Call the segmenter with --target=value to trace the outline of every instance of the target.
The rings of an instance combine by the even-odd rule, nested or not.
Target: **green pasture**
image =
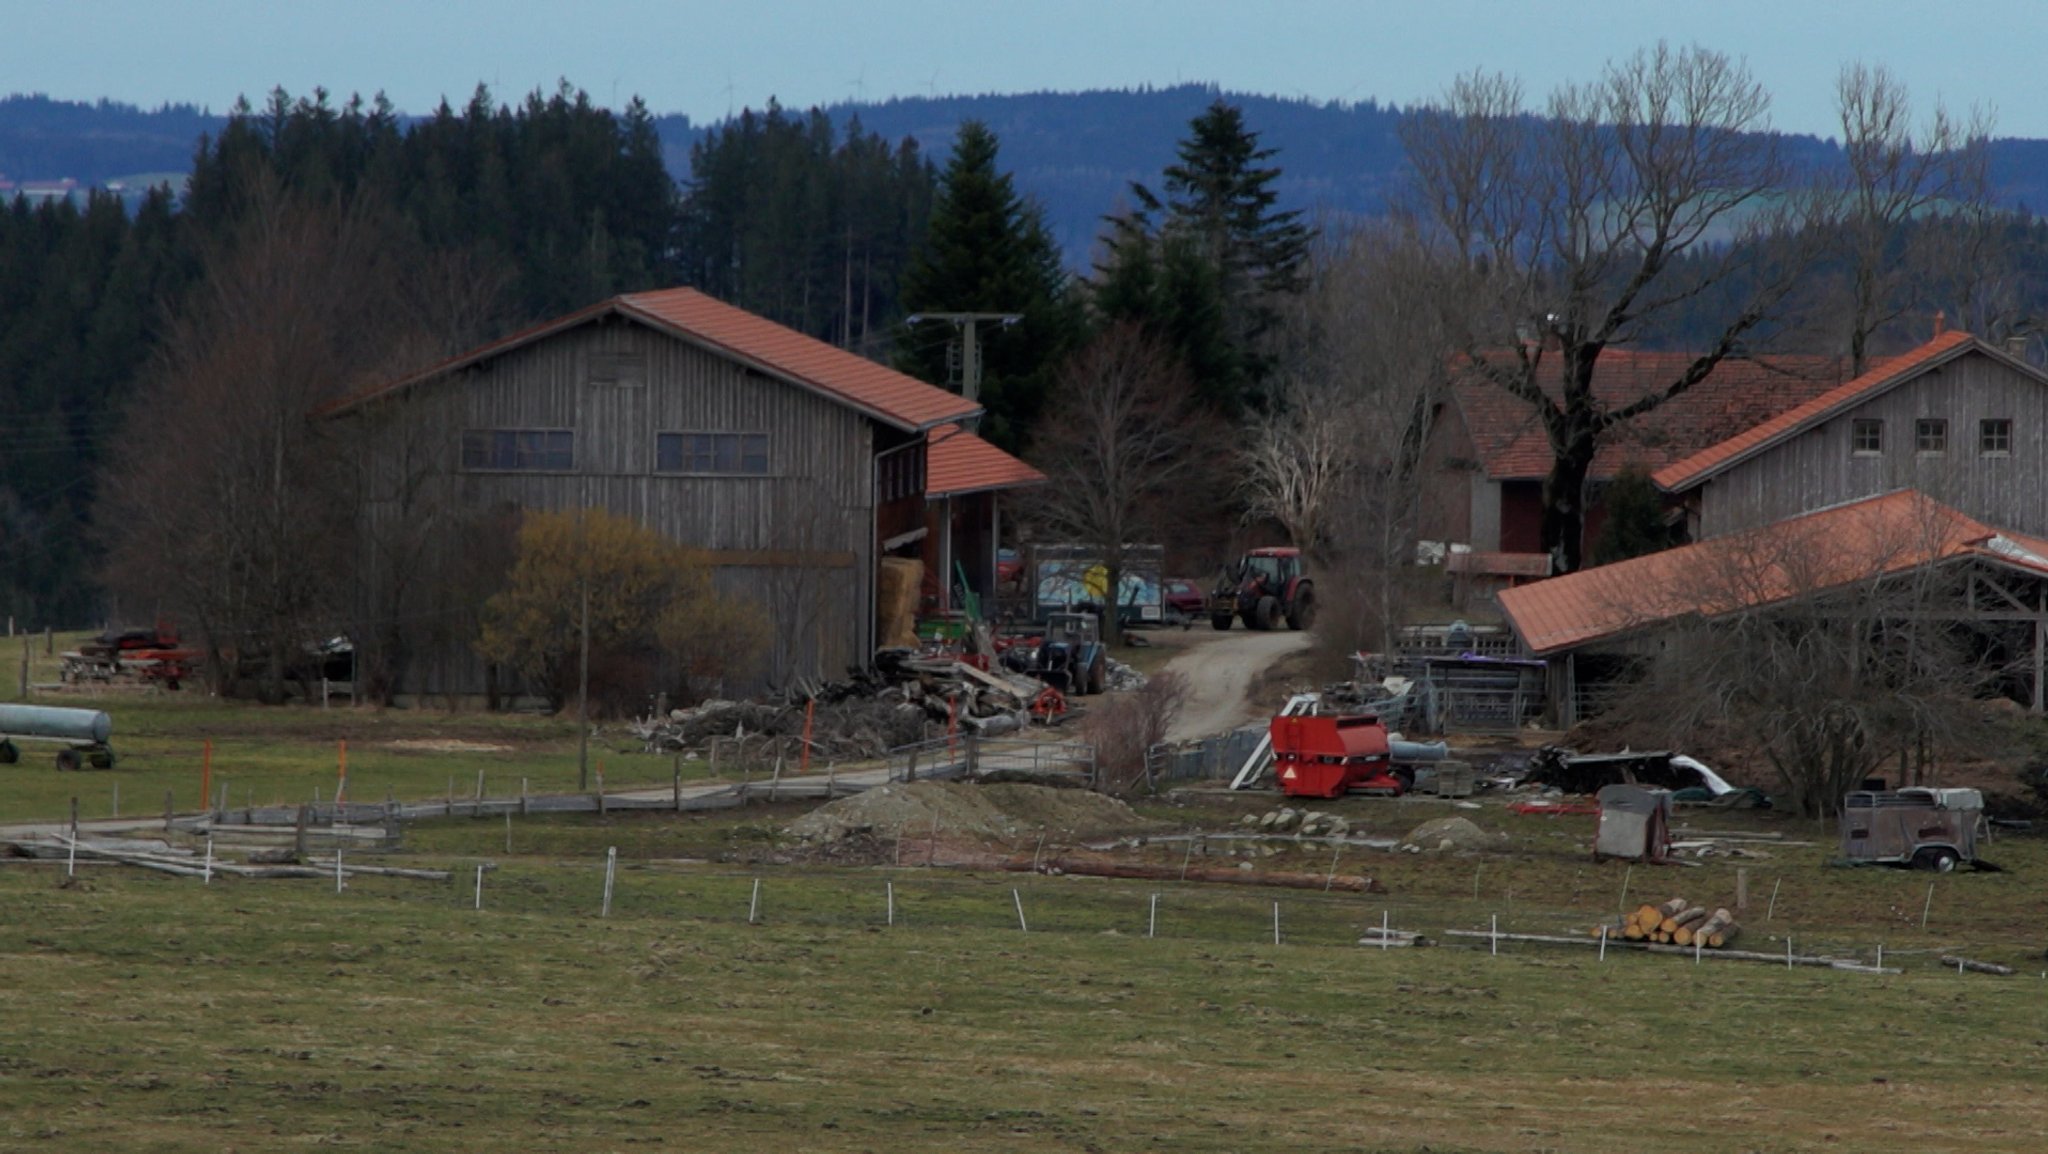
[[[319,881],[191,881],[99,866],[64,886],[61,865],[0,868],[0,981],[10,1009],[0,1040],[0,1145],[9,1149],[796,1150],[1246,1149],[1435,1151],[2034,1150],[2048,1123],[2038,1075],[2048,1043],[2048,997],[2040,977],[1955,977],[1923,963],[1892,977],[1537,948],[1368,950],[1345,943],[1390,900],[1397,925],[1422,915],[1425,901],[930,871],[702,867],[635,858],[617,874],[612,915],[603,918],[601,858],[498,857],[475,911],[473,857],[449,855],[450,884],[357,878],[342,895]],[[1151,893],[1162,892],[1159,937],[1145,937]],[[1270,942],[1272,901],[1282,903],[1283,945]],[[885,885],[895,887],[898,925],[886,926]],[[758,876],[760,925],[746,923]]]

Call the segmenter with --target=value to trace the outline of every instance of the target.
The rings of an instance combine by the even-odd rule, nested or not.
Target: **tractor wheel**
[[[1269,631],[1275,628],[1279,613],[1279,603],[1275,597],[1268,595],[1260,598],[1256,604],[1251,625],[1260,631]]]
[[[1303,589],[1298,594],[1287,615],[1287,621],[1291,630],[1298,631],[1309,629],[1313,624],[1316,608],[1313,590]]]
[[[60,771],[77,771],[81,765],[81,760],[77,751],[67,748],[58,751],[55,756],[56,768]]]
[[[1088,693],[1092,695],[1099,695],[1105,692],[1107,686],[1106,653],[1098,652],[1087,673]]]
[[[1211,615],[1212,628],[1216,631],[1228,631],[1232,626],[1234,618],[1231,613],[1216,613]]]

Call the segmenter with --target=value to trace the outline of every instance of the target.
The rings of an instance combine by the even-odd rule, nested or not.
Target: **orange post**
[[[812,698],[807,701],[802,748],[800,754],[800,773],[807,773],[811,747],[816,698]]]
[[[202,806],[210,808],[212,804],[211,777],[211,772],[213,749],[211,739],[204,741],[202,760],[202,788],[201,792]]]
[[[347,782],[347,750],[346,739],[338,739],[338,783],[335,800],[338,807],[344,802]]]

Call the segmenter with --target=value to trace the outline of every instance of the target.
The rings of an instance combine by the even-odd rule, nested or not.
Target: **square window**
[[[1916,452],[1923,454],[1941,454],[1946,452],[1947,432],[1947,423],[1945,419],[1922,418],[1917,420],[1915,426],[1915,436]]]
[[[1852,453],[1859,455],[1873,455],[1881,453],[1883,448],[1883,421],[1875,419],[1857,419],[1852,422]]]
[[[2012,421],[2008,418],[1998,418],[1980,420],[1980,453],[1984,455],[2009,455],[2011,450],[2012,432]]]
[[[571,471],[574,467],[574,433],[570,430],[485,429],[464,431],[461,440],[461,465],[466,470],[491,471]]]

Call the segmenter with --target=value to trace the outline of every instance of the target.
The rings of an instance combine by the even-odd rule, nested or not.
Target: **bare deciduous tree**
[[[1581,565],[1585,478],[1607,432],[1689,390],[1765,325],[1811,261],[1811,228],[1830,202],[1795,184],[1770,131],[1768,95],[1743,66],[1716,52],[1661,45],[1609,66],[1600,81],[1556,89],[1540,116],[1529,115],[1519,85],[1503,77],[1476,74],[1456,81],[1443,102],[1407,118],[1402,136],[1415,171],[1414,210],[1448,244],[1471,314],[1462,343],[1471,370],[1531,406],[1546,432],[1554,463],[1544,485],[1543,543],[1565,572]],[[1611,406],[1593,394],[1594,369],[1606,348],[1657,336],[1661,326],[1721,293],[1731,295],[1706,346],[1667,382]]]
[[[151,605],[196,629],[217,688],[230,692],[238,665],[256,675],[263,698],[278,701],[305,658],[304,645],[344,628],[353,507],[333,428],[313,417],[315,406],[371,379],[387,364],[388,342],[410,326],[387,287],[397,278],[376,217],[370,211],[304,203],[270,183],[259,185],[246,218],[232,233],[203,245],[200,287],[170,324],[161,360],[131,414],[99,521],[108,540],[111,583],[130,605]]]
[[[1091,546],[1107,570],[1103,630],[1111,641],[1117,637],[1116,597],[1126,565],[1126,546],[1161,542],[1176,522],[1203,507],[1204,470],[1214,465],[1200,453],[1207,427],[1185,371],[1167,348],[1132,324],[1118,324],[1104,331],[1065,362],[1059,372],[1046,419],[1034,441],[1031,458],[1051,482],[1036,492],[1026,512],[1046,538]]]
[[[1836,85],[1845,165],[1841,212],[1850,261],[1847,323],[1852,372],[1858,376],[1867,368],[1873,336],[1908,310],[1919,295],[1941,288],[1933,281],[1957,281],[1948,293],[1966,308],[1983,276],[1984,250],[1994,230],[1987,226],[1991,199],[1988,171],[1989,116],[1978,113],[1961,122],[1938,102],[1925,123],[1915,126],[1910,95],[1904,83],[1887,69],[1856,63],[1843,67]]]
[[[1345,650],[1363,644],[1387,651],[1397,620],[1398,571],[1410,563],[1420,502],[1420,456],[1434,408],[1441,398],[1454,345],[1449,335],[1456,304],[1449,280],[1421,237],[1400,223],[1382,223],[1329,232],[1312,258],[1307,287],[1284,325],[1285,340],[1274,408],[1256,423],[1241,456],[1240,488],[1250,517],[1268,517],[1286,527],[1298,547],[1324,551],[1334,563],[1317,574],[1322,609],[1317,628]]]

